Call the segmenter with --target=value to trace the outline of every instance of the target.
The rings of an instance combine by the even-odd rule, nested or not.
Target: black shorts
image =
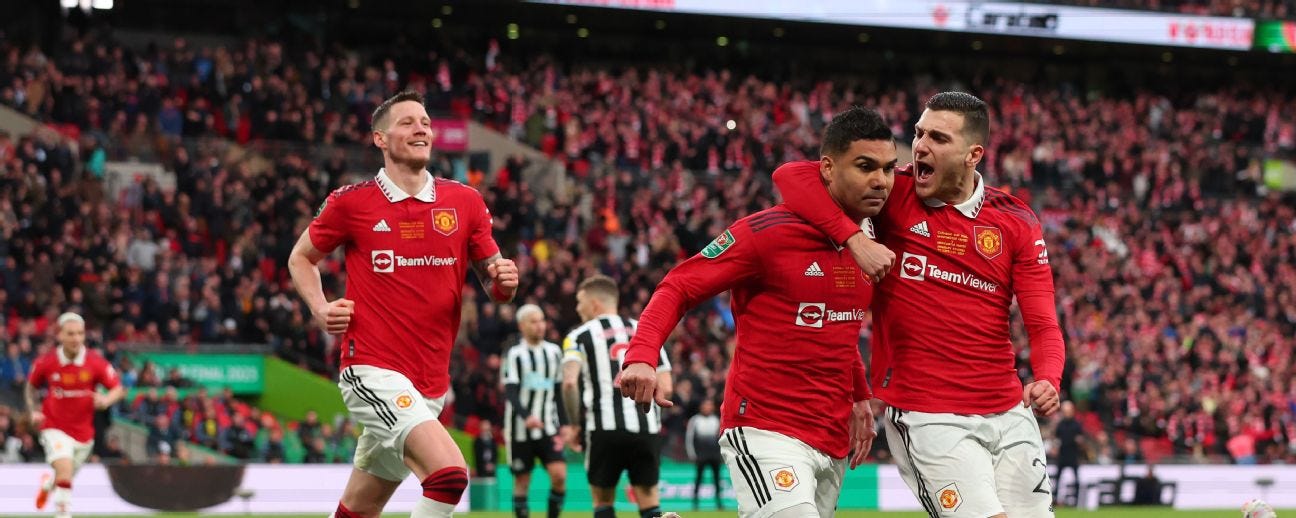
[[[628,472],[630,483],[636,486],[654,486],[659,482],[662,436],[655,434],[636,433],[621,431],[594,431],[589,433],[587,444],[587,475],[591,486],[608,488],[616,487],[623,471]]]
[[[509,447],[509,468],[513,474],[528,473],[533,469],[535,459],[539,458],[544,466],[553,462],[564,462],[562,448],[558,443],[555,436],[546,435],[538,439],[523,441],[510,440]]]

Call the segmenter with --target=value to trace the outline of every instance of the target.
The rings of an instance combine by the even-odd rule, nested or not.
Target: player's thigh
[[[443,398],[428,400],[419,393],[405,376],[394,371],[359,365],[345,368],[340,375],[338,384],[345,404],[354,419],[365,427],[356,446],[355,467],[385,480],[398,481],[408,476],[409,470],[405,465],[406,438],[418,426],[427,422],[434,422]]]
[[[384,507],[401,483],[399,480],[394,481],[385,479],[355,467],[352,472],[343,493],[341,501],[352,512],[368,517],[380,515]]]
[[[92,440],[86,442],[76,443],[73,449],[72,466],[73,472],[74,474],[86,463],[93,451],[94,441]]]
[[[565,482],[566,476],[566,463],[563,453],[562,445],[558,442],[556,436],[546,436],[538,442],[538,446],[536,458],[538,458],[547,472],[552,484],[557,485],[561,485]]]
[[[835,515],[842,488],[846,466],[846,459],[830,459],[825,456],[823,460],[826,466],[818,471],[816,489],[816,506],[819,516],[826,517],[831,517]]]
[[[977,435],[982,427],[977,416],[965,416],[950,414],[932,414],[904,411],[889,407],[885,424],[892,454],[903,478],[929,515],[958,518],[983,518],[1002,513],[1003,509],[995,491],[994,460]]]
[[[1053,517],[1051,482],[1049,478],[1043,445],[1037,421],[1030,411],[1022,406],[1013,410],[995,417],[993,423],[1003,436],[996,454],[995,471],[997,494],[1008,516]]]
[[[46,461],[51,464],[56,461],[65,459],[74,464],[77,453],[78,446],[82,444],[75,440],[64,432],[58,429],[48,428],[40,432],[39,439],[42,446],[45,452]]]
[[[434,473],[448,467],[466,468],[466,460],[448,432],[439,421],[432,419],[417,424],[406,435],[404,442],[404,463],[421,480]]]
[[[738,512],[741,517],[767,518],[789,509],[802,507],[817,512],[817,466],[820,462],[819,454],[799,441],[780,434],[749,427],[735,427],[725,431],[720,438],[722,456],[729,469],[731,480],[739,506]]]

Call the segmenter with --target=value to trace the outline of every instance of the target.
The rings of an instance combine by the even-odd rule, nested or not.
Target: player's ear
[[[825,155],[821,157],[820,164],[820,172],[821,180],[826,184],[831,183],[832,177],[833,163],[831,157]]]
[[[973,168],[977,166],[984,156],[985,150],[984,146],[980,144],[973,144],[970,148],[966,160],[968,167]]]
[[[386,149],[385,134],[384,132],[377,130],[372,131],[372,136],[374,145],[380,149]]]

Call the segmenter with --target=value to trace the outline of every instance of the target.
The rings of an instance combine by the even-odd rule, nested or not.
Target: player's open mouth
[[[935,173],[934,167],[928,164],[917,162],[915,164],[915,176],[917,180],[924,181],[929,180]]]

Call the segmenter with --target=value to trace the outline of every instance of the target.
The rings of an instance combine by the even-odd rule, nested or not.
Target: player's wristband
[[[512,298],[513,294],[505,291],[501,288],[498,282],[492,283],[491,294],[492,299],[497,302],[506,302]]]

